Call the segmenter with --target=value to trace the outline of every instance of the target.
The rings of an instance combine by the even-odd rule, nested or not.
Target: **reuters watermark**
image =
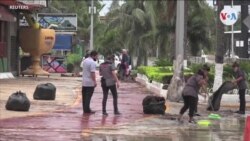
[[[9,9],[14,10],[28,10],[30,8],[26,5],[11,5],[10,4]]]

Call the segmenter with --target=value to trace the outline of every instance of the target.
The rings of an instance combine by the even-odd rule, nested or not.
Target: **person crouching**
[[[179,117],[178,118],[179,121],[182,121],[182,117],[184,113],[185,113],[188,108],[189,110],[189,122],[191,123],[195,123],[194,119],[193,118],[195,110],[196,107],[198,103],[196,102],[198,98],[198,95],[200,88],[206,84],[206,80],[205,79],[206,77],[203,71],[202,70],[198,70],[198,72],[189,78],[183,90],[182,94],[184,101],[184,106],[181,108]]]

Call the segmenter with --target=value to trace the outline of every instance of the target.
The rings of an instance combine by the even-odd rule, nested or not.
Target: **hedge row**
[[[138,73],[146,75],[149,79],[150,80],[152,80],[166,84],[169,84],[173,75],[173,68],[172,66],[162,67],[157,67],[145,66],[141,66],[137,68],[138,72]],[[191,75],[192,77],[193,73],[192,71],[187,69],[188,70],[184,70],[184,75],[187,80]]]
[[[146,75],[149,79],[149,80],[153,80],[161,83],[168,84],[169,84],[173,75],[173,67],[171,66],[162,67],[146,66],[141,66],[137,68],[138,72],[138,73]],[[189,69],[185,69],[184,72],[184,76],[186,81],[192,74],[193,74],[198,71],[198,69],[202,68],[202,65],[200,64],[192,64]],[[227,64],[225,66],[224,64],[223,77],[224,81],[233,79],[233,70],[231,66],[232,65]],[[250,82],[250,63],[245,62],[241,62],[243,63],[240,63],[241,68],[246,72],[248,81]],[[214,66],[210,66],[209,79],[209,87],[211,87],[213,86],[215,70],[214,71]]]

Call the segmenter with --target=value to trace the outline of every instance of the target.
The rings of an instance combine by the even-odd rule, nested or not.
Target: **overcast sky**
[[[100,15],[103,16],[107,14],[105,13],[108,13],[110,5],[111,5],[112,1],[113,0],[103,0],[103,2],[105,5],[105,6],[102,10],[101,12],[100,10]],[[208,4],[211,6],[213,6],[213,0],[207,0]],[[240,11],[240,9],[238,5],[236,8],[237,11]]]

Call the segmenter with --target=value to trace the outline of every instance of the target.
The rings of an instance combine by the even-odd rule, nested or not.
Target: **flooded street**
[[[152,117],[142,120],[137,121],[122,125],[100,127],[84,128],[84,126],[77,126],[74,123],[72,127],[73,121],[64,122],[60,127],[54,127],[46,125],[46,123],[42,123],[45,126],[37,126],[41,123],[30,125],[25,125],[25,127],[20,126],[20,123],[15,123],[16,126],[12,128],[0,128],[0,141],[20,141],[18,140],[26,141],[41,141],[45,139],[49,141],[64,141],[68,140],[77,141],[164,141],[230,141],[242,141],[244,132],[245,122],[245,118],[243,117],[235,118],[231,117],[220,120],[212,120],[212,125],[207,127],[186,123],[181,124],[174,120],[169,120],[164,118],[164,115],[159,117]],[[62,121],[59,117],[58,121]],[[71,120],[78,120],[76,119],[68,119]],[[68,125],[69,122],[71,125]]]
[[[245,124],[245,117],[228,117],[221,120],[211,120],[212,125],[208,126],[202,126],[186,123],[180,124],[176,121],[165,120],[164,118],[157,118],[149,119],[145,121],[139,121],[130,125],[126,125],[115,128],[109,129],[93,129],[91,132],[93,133],[88,137],[84,137],[84,140],[97,141],[163,141],[161,140],[168,141],[242,141],[243,139]]]
[[[74,104],[70,106],[57,104],[61,101],[52,101],[48,102],[40,101],[32,101],[31,112],[22,112],[6,111],[4,108],[6,97],[0,101],[2,110],[0,117],[6,117],[1,119],[0,120],[0,141],[243,141],[244,130],[245,126],[245,119],[249,114],[249,110],[244,117],[232,112],[238,108],[229,108],[223,107],[218,113],[222,118],[218,120],[210,120],[207,116],[211,113],[206,110],[206,105],[199,105],[199,111],[202,116],[200,117],[194,117],[198,120],[207,120],[211,121],[211,126],[201,126],[197,124],[191,124],[187,122],[187,115],[184,116],[184,123],[176,122],[177,115],[183,103],[175,103],[167,101],[167,109],[165,115],[147,115],[143,114],[142,101],[145,96],[153,94],[137,83],[123,83],[119,89],[119,109],[122,114],[123,115],[117,116],[113,114],[112,95],[109,96],[107,108],[108,116],[103,116],[101,111],[102,93],[100,85],[96,88],[91,105],[91,108],[97,113],[88,115],[83,114],[81,103],[81,93],[80,88],[75,89],[76,94],[75,99],[69,99],[70,96],[62,97],[63,101]],[[70,81],[63,81],[59,80],[54,80],[54,83],[58,86]],[[72,87],[74,87],[80,82],[78,79],[72,80],[69,78],[72,82]],[[26,81],[27,85],[35,85]],[[72,88],[66,90],[65,94]],[[8,89],[4,89],[7,93]],[[13,88],[9,86],[8,88]],[[59,95],[63,93],[58,93]]]

